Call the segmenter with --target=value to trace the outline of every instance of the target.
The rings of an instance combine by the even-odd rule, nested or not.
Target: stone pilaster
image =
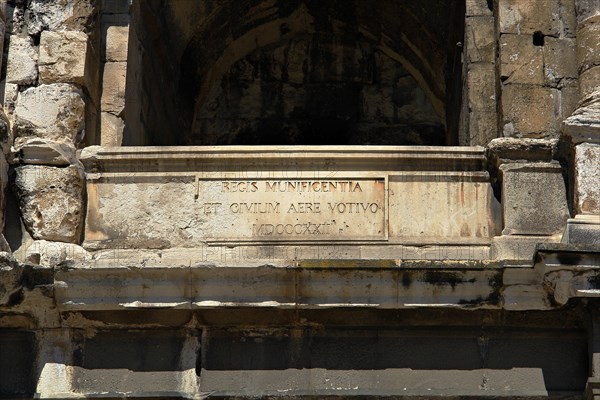
[[[574,183],[574,210],[576,214],[574,219],[569,220],[563,240],[568,243],[597,243],[600,239],[600,187],[598,183],[600,179],[600,115],[600,3],[594,0],[578,0],[576,4],[577,8],[577,60],[579,71],[579,91],[580,98],[579,105],[570,117],[565,120],[563,128],[564,134],[571,138],[574,149],[573,169]]]

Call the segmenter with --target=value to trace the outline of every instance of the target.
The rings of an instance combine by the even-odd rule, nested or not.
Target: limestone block
[[[592,94],[600,89],[600,65],[598,65],[580,73],[579,77],[579,81],[580,95],[583,100],[591,96]]]
[[[565,186],[560,165],[556,163],[513,163],[500,165],[500,170],[502,174],[502,201],[504,213],[504,235],[520,234],[525,235],[551,235],[561,233],[569,216]]]
[[[530,35],[538,31],[545,35],[559,36],[561,28],[559,0],[530,1],[516,0],[499,0],[499,11],[500,33],[509,33]]]
[[[45,31],[41,33],[39,53],[39,71],[40,83],[44,84],[57,83],[75,83],[81,85],[85,85],[85,71],[87,47],[88,40],[86,33],[75,31],[69,31],[59,32]]]
[[[127,61],[129,30],[129,26],[108,26],[106,29],[105,61]]]
[[[580,28],[577,33],[577,58],[581,71],[585,71],[596,65],[600,65],[600,15],[587,21]]]
[[[12,137],[7,116],[6,116],[3,111],[0,107],[0,156],[8,154],[10,150],[12,143]]]
[[[36,240],[26,249],[25,258],[30,261],[35,260],[40,265],[53,267],[65,261],[86,261],[91,259],[91,254],[77,244],[60,242],[54,242],[43,240]]]
[[[544,84],[544,70],[543,47],[539,46],[534,46],[530,35],[523,35],[503,34],[500,39],[501,79],[507,84],[514,83],[540,85]]]
[[[14,111],[16,99],[19,92],[18,89],[18,84],[5,83],[4,92],[4,110],[7,114],[11,115]]]
[[[581,143],[575,147],[575,171],[577,207],[579,213],[600,215],[600,144]]]
[[[76,155],[76,149],[72,144],[56,142],[49,140],[36,138],[27,141],[16,149],[17,157],[22,164],[35,164],[46,165],[67,166],[73,164],[79,164]]]
[[[560,16],[564,37],[569,38],[575,38],[577,30],[578,25],[577,18],[575,3],[581,0],[560,0]]]
[[[18,267],[18,263],[10,253],[2,251],[0,251],[0,305],[5,305],[10,301],[10,296],[16,289],[20,287],[20,283],[22,270]]]
[[[19,146],[29,138],[35,137],[48,139],[73,144],[79,142],[84,126],[84,118],[85,104],[80,90],[72,84],[59,84],[43,85],[25,90],[18,95],[15,108],[15,118],[13,132],[15,136],[15,145]]]
[[[103,84],[101,102],[101,110],[105,112],[109,112],[115,115],[120,115],[123,111],[125,104],[125,93],[127,62],[107,62],[104,67]]]
[[[495,60],[495,24],[493,16],[483,16],[479,17],[470,17],[466,19],[466,24],[465,33],[468,58],[469,62],[484,62],[493,63]]]
[[[527,85],[508,85],[503,88],[502,98],[503,116],[503,135],[506,137],[525,137],[538,138],[555,137],[559,135],[559,116],[555,112],[558,99],[558,90],[549,88]]]
[[[478,145],[483,146],[487,145],[490,141],[498,136],[497,119],[497,113],[493,111],[474,110],[469,115],[469,128],[468,132],[469,136],[469,145]]]
[[[545,46],[541,47],[543,49],[544,71],[545,80],[548,85],[557,86],[563,86],[571,80],[571,82],[578,78],[578,70],[577,61],[575,55],[575,39],[559,39],[548,37],[545,40]]]
[[[84,31],[90,28],[94,18],[95,9],[94,0],[59,0],[55,1],[41,0],[31,0],[28,8],[30,20],[27,25],[27,30],[30,35],[36,35],[44,30],[59,31],[65,30]]]
[[[561,89],[561,116],[564,118],[571,116],[577,108],[580,99],[579,96],[579,90],[578,86],[566,86]]]
[[[575,4],[576,4],[577,14],[577,19],[579,23],[580,23],[593,16],[600,14],[600,3],[596,0],[577,0]]]
[[[75,166],[70,166],[65,168],[31,165],[16,167],[14,189],[18,199],[20,209],[25,226],[35,239],[39,239],[75,243],[79,241],[82,226],[83,208],[83,185],[84,175],[81,169]]]
[[[32,40],[28,37],[19,37],[14,35],[10,38],[7,62],[6,82],[10,83],[27,85],[35,83],[38,75],[37,64],[37,51],[33,45]]]
[[[471,110],[496,111],[496,77],[493,64],[487,63],[477,63],[469,66],[469,69],[467,74],[469,107]]]
[[[564,130],[565,134],[571,137],[571,141],[576,144],[584,142],[596,143],[600,143],[600,90],[594,92],[580,104],[578,108],[564,121]]]
[[[101,146],[121,146],[123,139],[123,134],[125,126],[124,122],[121,118],[105,112],[101,112]]]
[[[490,2],[486,0],[466,0],[466,16],[493,16],[493,9],[490,8]]]

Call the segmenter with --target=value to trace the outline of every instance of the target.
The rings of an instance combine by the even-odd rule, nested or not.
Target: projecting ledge
[[[342,265],[337,267],[302,266],[278,267],[267,265],[252,267],[217,267],[213,265],[203,265],[172,267],[121,267],[63,268],[55,272],[55,293],[58,306],[62,311],[87,310],[114,310],[159,308],[166,309],[208,309],[236,307],[289,309],[356,308],[396,309],[422,307],[445,307],[471,309],[530,309],[541,310],[554,308],[541,283],[541,279],[532,268],[506,268],[468,264],[461,267],[433,268],[426,262],[412,268],[395,267],[375,261],[371,267]]]

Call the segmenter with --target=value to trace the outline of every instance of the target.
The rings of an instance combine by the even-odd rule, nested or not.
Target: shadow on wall
[[[149,1],[134,1],[132,9],[132,41],[129,52],[126,117],[130,131],[124,144],[176,145],[187,144],[355,144],[442,145],[456,142],[461,99],[455,97],[462,87],[462,69],[457,67],[461,56],[455,44],[463,41],[464,3],[447,0],[437,0],[421,4],[396,0],[384,0],[376,2],[326,0],[322,1],[300,0],[266,2],[250,0],[216,2],[189,0],[175,2]],[[138,130],[144,132],[135,139]]]

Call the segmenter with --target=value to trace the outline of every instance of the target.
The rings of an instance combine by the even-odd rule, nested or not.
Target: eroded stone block
[[[123,119],[112,114],[105,112],[101,112],[101,145],[106,146],[119,146],[122,144],[125,125]]]
[[[108,26],[106,29],[106,36],[105,59],[107,61],[127,61],[129,30],[129,26]]]
[[[533,235],[554,235],[562,232],[569,216],[565,186],[561,168],[558,163],[513,163],[500,165],[500,170],[502,174],[502,201],[504,213],[504,227],[503,234],[508,235],[514,234]]]
[[[55,142],[49,140],[36,138],[27,141],[22,145],[16,148],[17,152],[17,156],[20,162],[26,164],[35,164],[48,165],[65,166],[79,163],[76,157],[76,149],[72,144]]]
[[[123,111],[125,104],[125,93],[127,62],[107,62],[104,67],[103,84],[101,102],[101,110],[105,112],[109,112],[115,115],[119,115]]]
[[[544,70],[543,47],[533,45],[531,36],[527,35],[523,35],[503,34],[500,40],[501,68],[501,77],[506,84],[514,83],[540,85],[544,84]]]
[[[91,255],[87,251],[77,244],[60,242],[54,242],[43,240],[36,240],[26,249],[25,258],[28,260],[36,259],[40,265],[53,267],[66,260],[73,261],[83,261],[91,259]]]
[[[14,125],[15,145],[19,146],[31,137],[43,138],[73,144],[78,142],[84,127],[84,118],[85,104],[80,90],[72,84],[59,84],[43,85],[25,90],[18,95],[15,108],[15,120]]]
[[[41,33],[39,56],[39,67],[40,83],[44,84],[55,83],[75,83],[81,85],[85,85],[85,70],[87,47],[87,36],[84,32],[74,31],[55,32],[49,31],[45,31]]]
[[[70,242],[75,243],[79,241],[82,226],[83,208],[83,185],[84,175],[80,168],[73,166],[62,168],[32,165],[26,165],[15,168],[15,178],[14,189],[17,196],[24,224],[35,239]]]
[[[553,86],[558,86],[562,87],[577,79],[578,73],[577,61],[575,55],[575,39],[559,39],[548,37],[545,40],[545,46],[541,47],[543,49],[544,75],[546,83]]]
[[[37,64],[37,52],[30,38],[13,35],[10,39],[7,63],[6,82],[9,83],[26,85],[35,83],[38,75]]]
[[[554,89],[529,85],[513,85],[504,86],[502,96],[502,104],[504,113],[503,130],[504,137],[521,137],[542,138],[559,136],[559,122],[558,113],[556,113],[558,97],[558,90]]]
[[[493,63],[495,60],[495,24],[493,16],[483,16],[479,17],[471,17],[466,19],[465,35],[465,39],[467,46],[467,51],[469,62],[486,62]]]
[[[560,30],[560,9],[558,0],[531,1],[515,0],[499,0],[500,33],[530,34],[538,31],[545,35],[559,36]]]
[[[582,213],[600,215],[600,144],[581,143],[575,147],[575,165],[577,205],[578,211]]]
[[[30,35],[34,35],[38,34],[44,30],[57,31],[71,30],[84,31],[90,27],[93,20],[95,8],[94,4],[94,0],[66,0],[58,1],[36,0],[31,0],[28,5],[29,19],[27,26],[27,30]]]

